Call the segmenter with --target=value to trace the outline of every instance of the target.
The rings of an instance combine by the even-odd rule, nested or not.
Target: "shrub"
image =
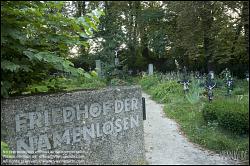
[[[234,82],[234,86],[235,88],[233,90],[233,94],[236,95],[240,95],[249,93],[249,83],[245,80],[240,80],[236,79]]]
[[[216,80],[215,78],[216,86],[217,87],[222,87],[226,85],[225,82],[225,80],[218,78]]]
[[[89,78],[83,77],[79,78],[71,77],[73,78],[57,77],[52,77],[52,78],[42,81],[42,82],[30,85],[26,88],[21,90],[23,95],[29,94],[40,93],[54,92],[65,91],[69,91],[81,89],[96,89],[101,88],[106,86],[105,82],[102,80],[98,78],[92,78],[94,77]]]
[[[141,80],[140,79],[139,83],[142,87],[144,89],[148,89],[153,86],[159,83],[160,78],[156,75],[152,75],[154,76],[143,76]]]
[[[223,127],[236,133],[243,134],[245,134],[249,132],[249,107],[248,103],[241,103],[239,104],[234,101],[232,102],[228,102],[226,106],[227,107],[222,110],[224,111],[220,111],[217,113],[218,121],[219,125]]]
[[[203,116],[206,121],[217,121],[219,125],[220,126],[235,133],[240,134],[245,134],[249,132],[249,109],[248,100],[244,100],[238,101],[234,98],[230,98],[232,99],[217,100],[211,103],[207,103],[203,109]]]
[[[234,95],[242,95],[246,93],[245,89],[240,87],[238,87],[234,89],[233,92]]]
[[[205,105],[202,111],[203,117],[206,122],[211,122],[217,120],[216,111],[217,111],[214,105],[213,105],[209,103]]]
[[[156,86],[152,87],[152,90],[151,88],[153,98],[159,99],[162,102],[169,102],[171,100],[172,96],[173,95],[182,93],[182,89],[180,85],[181,84],[179,84],[175,81],[174,81],[170,80],[172,81],[166,81],[168,82],[161,83]]]
[[[188,103],[194,104],[198,103],[200,101],[200,97],[203,93],[204,89],[201,87],[199,85],[198,81],[194,79],[192,79],[191,85],[189,89],[189,91],[186,95],[186,99],[190,102]]]

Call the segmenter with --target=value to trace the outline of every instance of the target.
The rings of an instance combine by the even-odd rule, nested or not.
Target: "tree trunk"
[[[77,17],[80,17],[85,15],[86,13],[86,6],[85,1],[77,1]],[[86,54],[86,50],[84,46],[80,46],[79,51],[80,55],[82,56],[86,56],[87,52]],[[86,39],[82,38],[81,39],[82,41],[86,41]],[[85,30],[83,29],[82,29],[83,31]]]
[[[242,23],[239,23],[238,28],[237,27],[235,38],[233,43],[233,47],[232,47],[231,52],[233,55],[235,48],[235,44],[236,44],[238,39],[240,35],[240,33],[242,29]]]
[[[137,24],[139,10],[140,8],[140,1],[135,1],[134,4],[134,22],[133,37],[133,54],[134,58],[136,57],[136,53],[137,41],[137,30],[138,22]]]
[[[129,42],[128,40],[130,52],[131,54],[132,52],[131,53],[133,45],[132,43],[133,43],[132,39],[133,31],[133,9],[132,2],[130,1],[128,2],[129,10],[129,19],[128,17],[129,21],[128,19],[129,23],[128,32],[128,36]]]
[[[212,28],[213,20],[212,11],[211,2],[209,1],[203,1],[202,7],[201,14],[202,23],[203,31],[203,37],[204,51],[206,63],[206,70],[204,71],[208,72],[212,70],[214,70],[214,66],[212,61],[213,51],[213,41]]]
[[[244,1],[243,3],[242,14],[242,18],[244,29],[245,35],[244,33],[245,39],[246,48],[246,52],[248,59],[247,61],[248,65],[248,69],[249,67],[249,8],[248,4],[249,5],[248,1]]]

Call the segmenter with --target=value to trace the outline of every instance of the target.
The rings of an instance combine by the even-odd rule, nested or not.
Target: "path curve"
[[[178,128],[178,124],[173,120],[166,117],[163,111],[163,105],[157,103],[149,98],[150,96],[142,92],[142,96],[145,97],[146,103],[146,119],[144,122],[144,132],[146,155],[146,159],[150,165],[196,165],[233,165],[237,164],[236,161],[226,158],[207,150],[205,150],[198,146],[188,141],[188,139],[181,134]]]

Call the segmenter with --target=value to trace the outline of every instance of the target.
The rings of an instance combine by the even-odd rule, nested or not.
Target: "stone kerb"
[[[31,96],[7,99],[1,100],[1,113],[2,117],[1,121],[2,131],[2,141],[5,141],[13,152],[15,157],[11,159],[4,159],[2,163],[15,164],[54,164],[58,163],[63,164],[141,164],[145,162],[145,156],[143,130],[143,121],[141,95],[141,89],[136,85],[131,87],[120,87],[91,91],[79,91],[73,92]]]

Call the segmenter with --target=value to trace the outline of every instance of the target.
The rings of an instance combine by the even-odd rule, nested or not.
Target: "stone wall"
[[[143,118],[142,113],[141,90],[139,86],[132,86],[130,87],[121,87],[111,88],[93,91],[77,91],[75,92],[38,95],[1,100],[1,130],[2,128],[1,140],[6,142],[14,152],[15,158],[9,159],[5,159],[4,162],[19,164],[60,164],[142,164],[145,160],[145,156],[143,130]]]

